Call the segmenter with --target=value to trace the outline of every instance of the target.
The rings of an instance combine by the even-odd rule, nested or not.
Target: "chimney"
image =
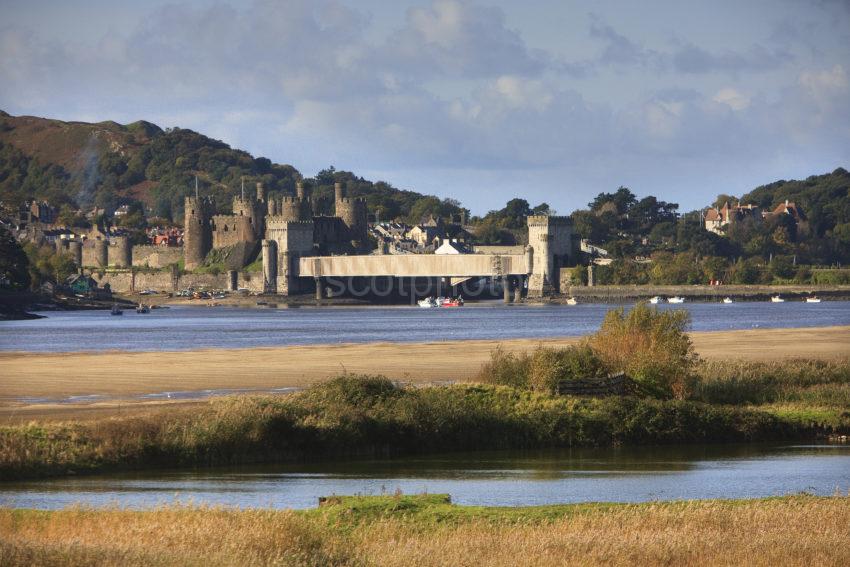
[[[303,200],[305,197],[305,192],[304,188],[303,181],[297,181],[296,184],[296,195],[298,199]]]
[[[256,199],[261,202],[265,202],[266,198],[264,186],[262,182],[256,182]]]
[[[335,197],[335,201],[340,201],[345,195],[345,191],[342,182],[336,182],[334,185]]]

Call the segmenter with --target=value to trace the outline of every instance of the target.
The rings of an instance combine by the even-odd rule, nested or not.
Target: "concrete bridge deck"
[[[411,254],[405,255],[334,256],[299,258],[299,277],[366,277],[379,276],[402,277],[471,277],[527,275],[530,271],[526,255],[459,254],[455,255],[437,255]]]

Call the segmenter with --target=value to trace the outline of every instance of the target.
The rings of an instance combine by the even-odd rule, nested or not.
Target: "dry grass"
[[[147,512],[72,510],[53,512],[12,511],[0,508],[0,564],[9,565],[234,565],[493,565],[497,566],[532,565],[850,565],[850,497],[819,498],[800,496],[752,501],[708,501],[601,506],[584,505],[521,509],[484,509],[437,506],[439,513],[387,506],[379,515],[360,516],[356,507],[335,507],[303,512],[280,511],[165,508]]]

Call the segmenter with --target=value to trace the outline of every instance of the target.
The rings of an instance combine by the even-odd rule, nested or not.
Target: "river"
[[[463,453],[388,460],[374,460],[185,471],[167,471],[64,478],[0,485],[0,505],[19,508],[56,509],[77,504],[96,507],[117,506],[140,509],[166,504],[220,505],[247,508],[307,508],[316,506],[319,496],[396,493],[449,493],[454,503],[465,505],[516,506],[588,502],[633,502],[715,498],[751,498],[802,493],[829,495],[850,490],[850,445],[708,445],[704,446],[644,447],[507,452]]]
[[[538,338],[585,335],[596,330],[611,304],[581,304],[576,306],[520,305],[506,306],[497,302],[488,302],[457,309],[422,309],[414,307],[306,307],[296,308],[174,307],[143,314],[127,311],[120,318],[101,311],[46,312],[46,319],[0,322],[0,351],[62,352],[122,350],[140,351],[187,350],[205,348],[239,348],[319,344],[484,339]],[[660,309],[683,308],[691,313],[693,331],[715,331],[760,328],[817,327],[850,324],[850,301],[825,301],[819,304],[791,301],[785,303],[747,302],[728,304],[714,302],[659,305]]]

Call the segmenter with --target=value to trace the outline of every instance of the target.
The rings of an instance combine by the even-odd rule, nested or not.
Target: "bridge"
[[[455,286],[471,279],[489,278],[491,282],[499,279],[504,290],[505,299],[509,300],[513,287],[520,294],[526,287],[530,295],[543,295],[557,291],[559,269],[575,261],[578,250],[578,242],[573,236],[571,220],[565,217],[545,216],[530,216],[528,220],[528,245],[523,253],[454,254],[391,254],[312,256],[312,226],[308,223],[283,223],[270,232],[270,237],[263,241],[263,265],[265,288],[284,294],[315,288],[319,299],[324,294],[328,283],[365,278],[371,278],[373,284],[378,285],[378,280],[411,280],[426,279],[437,284],[439,290],[443,285]]]

